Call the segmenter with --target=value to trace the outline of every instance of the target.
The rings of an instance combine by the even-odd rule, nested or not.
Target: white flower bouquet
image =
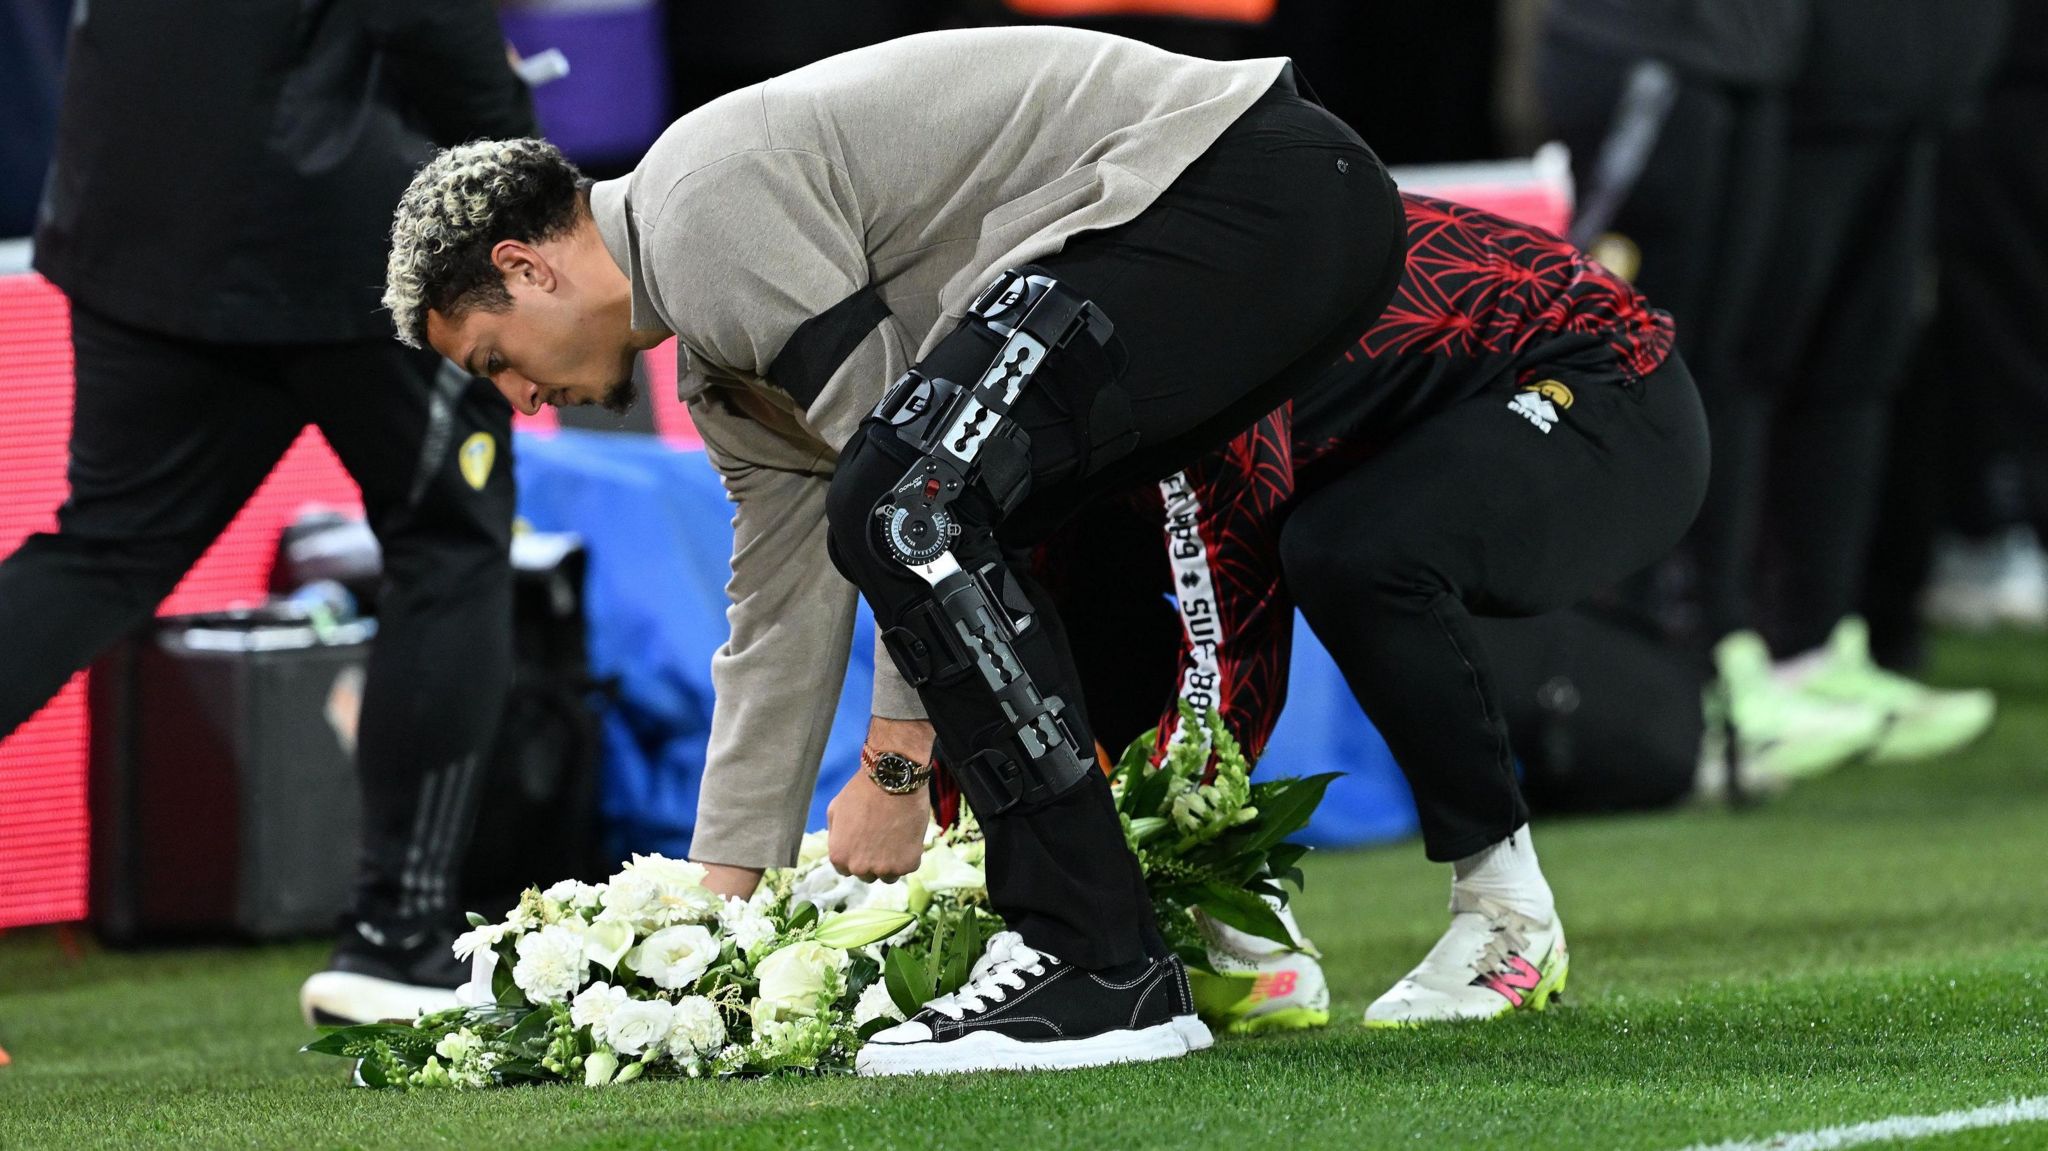
[[[354,1060],[361,1083],[386,1089],[473,1088],[529,1082],[577,1082],[596,1087],[642,1078],[846,1070],[863,1039],[966,983],[986,941],[1003,926],[987,905],[983,842],[971,816],[931,833],[919,869],[899,882],[869,882],[838,874],[828,860],[824,832],[806,835],[797,868],[769,871],[750,900],[723,899],[703,886],[704,871],[693,863],[639,854],[603,884],[568,881],[527,892],[501,923],[471,914],[472,929],[455,941],[455,954],[473,965],[455,1008],[418,1018],[334,1029],[304,1049]],[[1264,896],[1281,894],[1277,879],[1300,880],[1301,847],[1282,842],[1307,821],[1332,776],[1250,785],[1249,766],[1213,711],[1203,720],[1188,712],[1185,738],[1156,770],[1149,768],[1150,736],[1127,751],[1112,780],[1128,838],[1143,863],[1163,928],[1187,962],[1207,968],[1192,911],[1284,943],[1290,941]]]

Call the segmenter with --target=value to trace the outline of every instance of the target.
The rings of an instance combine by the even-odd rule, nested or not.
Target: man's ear
[[[548,260],[536,249],[520,240],[502,240],[494,246],[491,253],[492,263],[504,277],[508,289],[521,284],[549,292],[555,289],[556,274]]]

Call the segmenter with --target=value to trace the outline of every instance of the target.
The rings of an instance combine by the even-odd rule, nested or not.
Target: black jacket
[[[1792,88],[1791,108],[1795,124],[1826,129],[1839,127],[1888,129],[1911,124],[1936,125],[1962,115],[1980,94],[2005,42],[2008,0],[1813,0],[1812,24],[1804,64]]]
[[[1692,76],[1747,87],[1777,87],[1787,83],[1798,69],[1808,17],[1809,0],[1551,0],[1548,11],[1549,33],[1632,58],[1657,58]]]
[[[325,342],[386,335],[392,329],[379,304],[391,213],[411,176],[439,144],[534,134],[531,99],[506,61],[504,41],[490,0],[88,0],[72,33],[55,163],[35,236],[35,266],[80,304],[137,327],[199,340],[238,343]]]

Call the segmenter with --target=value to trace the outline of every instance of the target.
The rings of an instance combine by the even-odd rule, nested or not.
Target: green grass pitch
[[[1339,1022],[1320,1033],[1221,1042],[1213,1051],[1173,1063],[1072,1073],[906,1081],[834,1078],[402,1095],[344,1089],[342,1062],[294,1053],[310,1035],[296,1019],[295,985],[322,957],[317,946],[66,958],[47,930],[0,935],[0,1042],[15,1060],[0,1072],[0,1148],[172,1147],[821,1148],[1340,1148],[1667,1149],[2048,1095],[2048,644],[1997,636],[1943,644],[1934,678],[1998,688],[2003,713],[1984,744],[1947,762],[1847,768],[1760,810],[1549,822],[1537,834],[1574,950],[1570,998],[1556,1010],[1486,1024],[1413,1032],[1370,1032],[1356,1022],[1365,1004],[1420,957],[1443,927],[1448,878],[1411,844],[1312,858],[1300,917],[1326,953]],[[2048,1122],[1952,1134],[1911,1143],[1915,1151],[2048,1146]]]

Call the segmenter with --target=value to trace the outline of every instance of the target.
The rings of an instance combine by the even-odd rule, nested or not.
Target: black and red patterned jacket
[[[1333,474],[1365,458],[1423,418],[1484,392],[1507,390],[1551,374],[1636,387],[1670,355],[1673,323],[1621,280],[1554,235],[1476,209],[1404,193],[1410,244],[1406,272],[1383,316],[1288,407],[1272,413],[1200,464],[1161,482],[1151,505],[1164,516],[1170,575],[1182,623],[1178,696],[1199,708],[1216,707],[1251,759],[1262,753],[1286,697],[1294,612],[1281,573],[1277,538],[1289,503]],[[1179,729],[1177,708],[1169,708],[1160,725],[1160,748],[1168,747]]]

